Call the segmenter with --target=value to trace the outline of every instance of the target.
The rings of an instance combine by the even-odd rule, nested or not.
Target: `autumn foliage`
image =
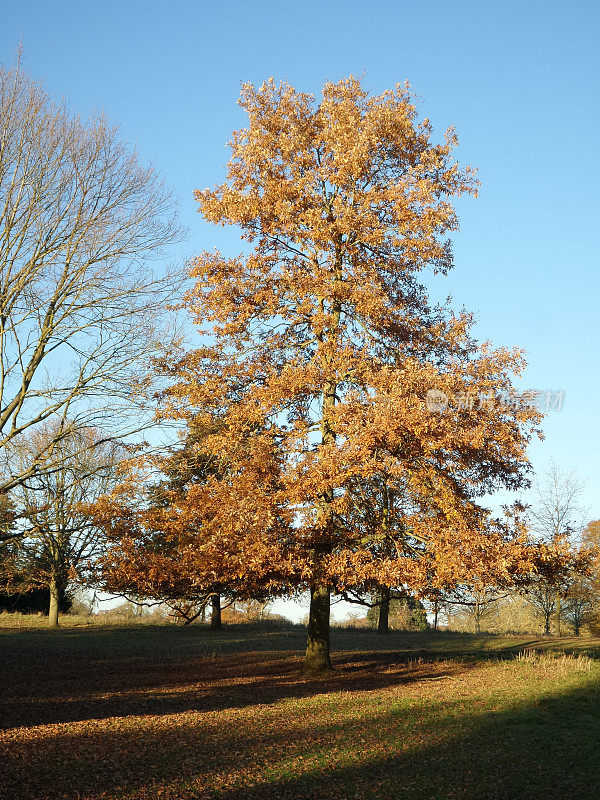
[[[306,668],[316,670],[329,668],[329,606],[331,593],[374,591],[380,586],[405,587],[421,595],[462,583],[508,583],[531,567],[522,526],[492,520],[480,499],[499,488],[519,489],[527,478],[526,444],[535,431],[540,415],[530,404],[500,400],[516,396],[510,380],[525,366],[521,352],[480,345],[471,337],[472,317],[430,303],[421,276],[425,270],[444,275],[452,266],[451,233],[459,228],[452,199],[478,190],[474,171],[455,162],[456,133],[449,129],[442,143],[434,143],[430,122],[419,119],[408,85],[372,97],[353,77],[324,86],[320,100],[271,79],[259,88],[245,85],[240,102],[248,117],[247,127],[234,133],[225,183],[196,193],[200,212],[209,223],[238,226],[245,241],[244,253],[233,257],[206,251],[194,261],[191,272],[195,285],[184,301],[204,341],[197,350],[166,354],[159,367],[172,383],[162,398],[161,413],[204,431],[195,447],[219,466],[197,482],[175,489],[162,507],[141,507],[126,501],[110,521],[119,548],[114,566],[136,553],[156,580],[176,570],[202,586],[209,582],[227,592],[281,594],[303,588],[312,592]],[[438,411],[427,408],[429,391],[441,391],[449,403]]]

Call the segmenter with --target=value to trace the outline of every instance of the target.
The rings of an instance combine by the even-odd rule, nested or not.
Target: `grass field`
[[[0,796],[2,800],[99,799],[228,800],[286,798],[451,800],[457,797],[472,800],[583,800],[600,798],[600,640],[518,638],[437,633],[376,635],[370,632],[333,631],[336,670],[327,677],[307,680],[299,672],[305,633],[301,631],[231,629],[215,635],[201,627],[98,627],[0,629],[2,688],[0,700]]]

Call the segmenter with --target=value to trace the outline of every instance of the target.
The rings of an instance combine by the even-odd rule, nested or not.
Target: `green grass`
[[[252,798],[436,800],[600,799],[600,641],[437,633],[376,635],[371,632],[333,630],[336,670],[323,678],[307,679],[299,673],[305,634],[300,630],[250,630],[239,626],[215,635],[201,627],[64,627],[56,631],[20,628],[0,630],[3,673],[0,744],[0,796],[1,800],[91,799],[243,800]]]

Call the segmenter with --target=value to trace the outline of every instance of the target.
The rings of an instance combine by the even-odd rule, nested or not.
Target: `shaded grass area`
[[[0,797],[12,800],[147,798],[237,800],[248,798],[388,798],[512,800],[519,798],[600,798],[600,641],[423,633],[377,636],[369,632],[333,631],[336,671],[322,678],[306,679],[300,673],[303,631],[233,629],[215,635],[202,628],[145,627],[0,631],[3,691],[0,701]],[[588,658],[552,657],[553,650],[588,653]],[[514,657],[529,648],[549,655],[522,659]]]

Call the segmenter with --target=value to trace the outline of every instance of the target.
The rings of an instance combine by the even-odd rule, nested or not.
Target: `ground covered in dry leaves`
[[[439,634],[393,634],[383,638],[367,632],[334,633],[335,670],[330,676],[309,680],[299,673],[304,632],[235,628],[216,635],[197,625],[187,628],[141,626],[117,628],[63,628],[57,631],[1,629],[2,689],[0,700],[0,799],[5,800],[143,800],[228,800],[285,798],[453,800],[600,799],[600,642]]]

